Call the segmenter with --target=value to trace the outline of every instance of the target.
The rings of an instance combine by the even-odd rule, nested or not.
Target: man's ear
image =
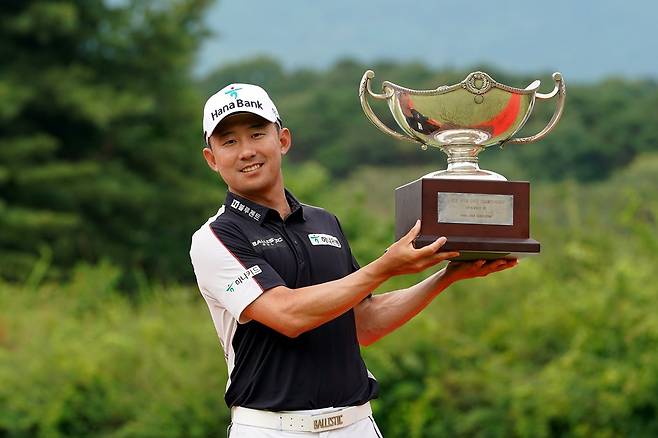
[[[292,143],[290,130],[284,127],[280,129],[279,134],[279,138],[281,146],[281,151],[282,155],[284,155],[288,152],[290,148]]]
[[[218,172],[218,169],[215,157],[212,150],[210,146],[204,148],[202,152],[205,159],[208,165],[213,171]]]

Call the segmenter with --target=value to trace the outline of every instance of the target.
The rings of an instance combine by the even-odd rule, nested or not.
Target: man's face
[[[236,194],[250,198],[257,198],[265,195],[282,182],[281,159],[290,147],[291,141],[290,133],[286,127],[278,130],[276,125],[254,114],[248,113],[241,113],[228,117],[219,124],[210,139],[211,147],[203,150],[204,156],[210,168],[220,174],[222,178],[231,190]]]

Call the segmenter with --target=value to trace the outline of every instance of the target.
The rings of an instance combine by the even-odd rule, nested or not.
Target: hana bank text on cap
[[[221,120],[232,114],[240,112],[249,112],[258,115],[271,122],[281,124],[280,118],[277,109],[265,90],[258,86],[250,84],[234,83],[223,88],[209,98],[205,103],[203,115],[203,123],[204,139],[207,145],[209,145],[209,139],[215,129]]]

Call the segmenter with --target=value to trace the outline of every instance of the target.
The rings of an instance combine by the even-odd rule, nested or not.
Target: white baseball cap
[[[257,85],[238,83],[233,83],[223,88],[209,98],[205,104],[203,114],[203,123],[204,139],[207,145],[209,145],[209,139],[217,125],[228,116],[240,112],[247,112],[255,114],[273,123],[277,123],[281,126],[281,121],[277,109],[265,90]]]

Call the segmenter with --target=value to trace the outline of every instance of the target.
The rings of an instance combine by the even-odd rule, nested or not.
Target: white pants
[[[232,424],[229,428],[228,438],[302,438],[306,437],[311,438],[383,438],[372,416],[370,416],[357,422],[342,428],[321,432],[301,432],[283,431],[240,424]]]

